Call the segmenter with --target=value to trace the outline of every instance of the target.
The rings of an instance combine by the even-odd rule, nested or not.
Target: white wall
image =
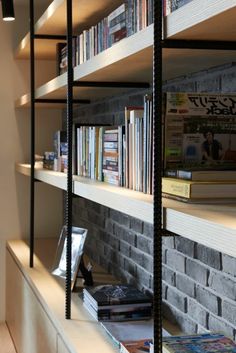
[[[30,148],[30,113],[29,109],[14,109],[14,100],[28,91],[29,77],[29,65],[28,61],[15,61],[13,52],[14,40],[17,34],[25,32],[21,25],[27,25],[27,12],[22,8],[16,11],[16,23],[6,23],[1,20],[1,13],[0,16],[0,46],[1,50],[0,61],[0,139],[1,143],[0,152],[0,245],[0,321],[5,321],[5,245],[7,240],[28,237],[29,231],[29,179],[16,173],[14,165],[16,161],[25,162],[29,162]],[[62,198],[61,191],[55,189],[42,183],[36,183],[36,219],[35,232],[37,236],[57,236],[60,230],[62,219]],[[53,132],[60,128],[61,115],[61,111],[42,109],[39,113],[37,110],[36,125],[36,153],[42,153],[46,150],[52,150],[52,140]],[[54,62],[40,62],[37,76],[41,81],[46,81],[49,71],[54,71]]]

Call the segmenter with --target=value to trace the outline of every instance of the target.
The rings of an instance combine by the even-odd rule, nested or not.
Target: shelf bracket
[[[102,81],[104,82],[98,81],[74,81],[73,86],[78,87],[93,87],[116,88],[150,88],[150,84],[149,83],[139,82],[118,82],[108,81],[110,82]]]
[[[162,48],[185,49],[203,49],[210,50],[236,50],[236,42],[234,41],[223,41],[203,40],[163,40],[162,43]]]

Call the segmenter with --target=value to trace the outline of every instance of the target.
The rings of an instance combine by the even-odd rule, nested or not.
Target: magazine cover
[[[198,169],[236,169],[236,95],[219,94],[187,93],[167,93],[166,102],[165,131],[165,165],[166,169],[177,169],[181,168]]]
[[[177,336],[167,337],[163,338],[163,343],[164,353],[221,353],[225,353],[229,352],[232,353],[236,353],[236,345],[234,341],[226,337],[222,334],[214,334],[208,333],[210,334],[203,334],[188,336]]]

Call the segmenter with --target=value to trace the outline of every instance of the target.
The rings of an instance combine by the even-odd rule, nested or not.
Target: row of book
[[[167,92],[165,96],[165,103],[163,107],[163,159],[164,173],[162,181],[162,189],[164,197],[175,198],[182,201],[188,201],[201,203],[210,200],[215,202],[234,201],[236,197],[236,94],[220,94]],[[152,194],[153,186],[153,104],[151,96],[145,94],[143,106],[135,106],[125,107],[125,121],[124,126],[81,126],[75,125],[75,137],[74,156],[75,163],[74,174],[87,177],[150,194]],[[45,167],[50,168],[53,164],[56,171],[66,171],[67,152],[66,133],[58,130],[54,137],[54,153],[45,152]]]
[[[88,29],[84,30],[81,34],[73,38],[73,67],[81,64],[103,51],[122,39],[131,35],[141,30],[149,25],[153,22],[153,0],[127,0],[111,13],[97,24]],[[57,43],[57,73],[60,74],[64,73],[67,69],[67,47],[65,43]]]
[[[125,125],[116,127],[100,126],[76,126],[76,174],[100,181],[104,181],[119,186],[124,186],[128,188],[150,194],[152,193],[152,184],[153,180],[152,173],[153,156],[152,147],[153,143],[152,100],[151,96],[145,96],[144,103],[144,107],[139,106],[125,107]]]

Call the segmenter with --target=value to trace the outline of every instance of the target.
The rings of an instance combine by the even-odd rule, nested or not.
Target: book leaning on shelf
[[[152,302],[150,298],[142,292],[130,285],[119,284],[115,285],[109,285],[101,285],[94,288],[84,288],[83,293],[83,303],[85,307],[96,320],[103,321],[119,321],[150,319],[152,310]]]
[[[170,92],[166,94],[166,103],[164,125],[164,154],[165,176],[170,177],[163,179],[163,192],[174,196],[183,197],[187,199],[214,198],[235,198],[236,168],[236,94],[230,94],[186,93],[172,93]],[[171,177],[175,177],[174,181]],[[232,192],[228,192],[231,188]]]

